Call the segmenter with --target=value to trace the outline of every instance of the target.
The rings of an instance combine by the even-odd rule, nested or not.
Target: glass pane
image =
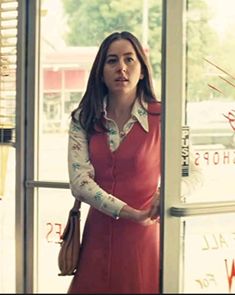
[[[207,0],[193,1],[195,0],[188,0],[186,18],[187,22],[186,37],[187,44],[186,73],[186,105],[185,103],[186,117],[185,124],[189,126],[190,130],[190,139],[192,146],[191,162],[202,172],[203,185],[187,196],[186,202],[203,202],[227,200],[235,200],[235,188],[234,183],[235,165],[235,89],[234,60],[235,40],[232,36],[235,26],[235,16],[234,18],[235,5],[234,1],[230,0],[221,1]]]
[[[41,180],[68,181],[67,168],[67,132],[71,112],[78,104],[84,91],[91,66],[100,43],[105,36],[115,30],[129,30],[134,32],[142,41],[150,57],[154,74],[154,83],[158,97],[160,98],[161,74],[161,0],[137,0],[127,7],[126,1],[122,0],[117,7],[116,1],[82,1],[78,1],[48,0],[41,3],[41,27],[40,56],[41,86],[39,107],[39,133],[38,178]]]
[[[187,45],[186,60],[185,126],[189,126],[190,159],[189,177],[183,175],[182,180],[189,185],[192,189],[183,201],[190,202],[209,202],[235,200],[234,176],[235,172],[235,132],[234,61],[235,42],[231,35],[235,27],[234,1],[230,0],[221,1],[207,0],[188,0],[186,7],[186,41]],[[234,257],[235,243],[233,225],[235,218],[235,213],[211,214],[203,216],[195,216],[182,219],[182,238],[181,242],[182,268],[182,293],[234,293],[235,288],[234,281],[235,272],[234,263]],[[197,176],[202,180],[202,185],[197,186]],[[187,139],[187,127],[183,138]],[[187,143],[186,139],[183,143]]]
[[[35,242],[36,240],[35,251],[36,266],[35,277],[35,293],[66,293],[70,282],[73,276],[58,276],[59,272],[58,263],[58,252],[60,248],[60,237],[66,224],[69,211],[73,205],[74,199],[69,190],[59,189],[46,189],[42,188],[38,190],[38,196],[36,206],[36,210],[37,216],[36,221]],[[83,203],[81,207],[81,233],[82,233],[84,226],[85,219],[89,206]]]
[[[5,146],[0,144],[0,267],[0,293],[15,293],[15,273],[16,269],[15,264],[16,255],[15,254],[15,148],[5,145]]]
[[[160,96],[161,74],[161,0],[137,0],[127,7],[125,0],[117,2],[113,0],[105,1],[47,0],[41,1],[40,38],[40,93],[38,113],[39,118],[37,168],[39,180],[48,181],[68,181],[67,155],[68,129],[71,111],[77,106],[84,92],[90,69],[99,45],[106,35],[114,31],[130,30],[134,32],[142,41],[150,57],[154,73],[154,84],[159,98]],[[35,288],[37,292],[66,292],[71,278],[58,277],[57,259],[59,247],[58,238],[73,202],[69,190],[39,189],[38,202],[35,210],[37,214],[38,229],[35,234],[37,248],[36,257],[36,281]],[[88,206],[82,203],[84,214],[84,222]]]
[[[234,226],[235,214],[229,214],[211,215],[200,217],[185,218],[184,223],[184,274],[183,293],[209,293],[211,294],[220,293],[226,294],[235,292],[235,261],[234,257],[235,245],[235,235]]]

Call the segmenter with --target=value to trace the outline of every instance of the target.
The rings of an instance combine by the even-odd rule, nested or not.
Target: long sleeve
[[[68,168],[69,174],[70,186],[73,196],[90,205],[101,211],[106,214],[115,218],[119,215],[119,213],[122,208],[126,203],[104,191],[94,180],[95,171],[89,159],[88,146],[87,138],[85,133],[79,123],[74,123],[72,120],[69,127],[68,154]]]

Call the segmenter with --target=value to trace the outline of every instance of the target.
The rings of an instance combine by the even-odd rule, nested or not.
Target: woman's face
[[[108,89],[109,93],[116,95],[120,94],[121,95],[125,94],[132,95],[130,94],[136,95],[136,90],[139,80],[143,78],[143,75],[141,69],[141,65],[134,48],[130,41],[124,39],[113,41],[108,50],[104,64],[103,75],[103,80]]]

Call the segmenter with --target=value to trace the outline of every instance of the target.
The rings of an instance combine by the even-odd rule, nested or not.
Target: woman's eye
[[[131,57],[128,57],[127,60],[129,62],[131,62],[135,60]]]
[[[109,59],[108,58],[106,62],[109,64],[112,64],[116,62],[116,59],[112,58]]]

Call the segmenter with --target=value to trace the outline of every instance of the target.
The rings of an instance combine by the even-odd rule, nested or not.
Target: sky
[[[222,35],[224,34],[230,24],[234,25],[235,23],[235,0],[205,0],[214,12],[215,13],[215,17],[213,21],[211,23],[214,28]]]

